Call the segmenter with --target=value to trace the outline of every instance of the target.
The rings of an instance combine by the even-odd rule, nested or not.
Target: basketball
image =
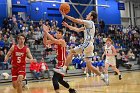
[[[61,4],[59,10],[60,8],[60,11],[64,12],[66,14],[70,12],[70,5],[67,3],[63,3]]]

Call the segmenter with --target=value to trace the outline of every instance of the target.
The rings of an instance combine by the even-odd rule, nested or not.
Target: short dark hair
[[[63,30],[61,29],[56,30],[61,33],[63,36]]]
[[[26,39],[25,35],[22,33],[20,34],[18,34],[17,40],[18,40],[20,36],[24,37],[24,39]]]
[[[96,20],[97,18],[97,13],[94,11],[89,12],[92,14],[90,15],[94,17],[93,18],[92,20]]]

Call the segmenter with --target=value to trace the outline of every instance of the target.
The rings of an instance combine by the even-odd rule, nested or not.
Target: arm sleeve
[[[84,24],[86,28],[93,28],[93,22],[89,20],[83,20]]]

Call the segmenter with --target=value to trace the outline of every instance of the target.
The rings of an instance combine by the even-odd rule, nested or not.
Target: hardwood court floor
[[[131,72],[123,72],[123,78],[122,80],[118,80],[118,76],[116,76],[112,74],[110,74],[110,85],[108,86],[105,85],[103,81],[101,81],[99,77],[91,77],[87,78],[85,77],[71,77],[66,79],[72,87],[76,89],[77,91],[77,93],[140,93],[140,72],[138,71],[133,71]],[[55,93],[53,89],[51,81],[46,81],[42,82],[38,82],[30,83],[28,85],[28,89],[25,89],[23,93]],[[16,93],[12,87],[11,85],[4,85],[0,84],[0,93]],[[65,87],[60,86],[60,93],[68,93],[67,89],[63,88]]]

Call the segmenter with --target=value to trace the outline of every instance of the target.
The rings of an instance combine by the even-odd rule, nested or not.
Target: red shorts
[[[16,81],[19,75],[23,75],[23,77],[24,79],[26,74],[25,70],[25,66],[21,66],[23,67],[12,67],[11,71],[12,73],[12,81]]]
[[[64,66],[65,61],[59,61],[58,59],[58,62],[56,66],[56,68],[60,68]]]

